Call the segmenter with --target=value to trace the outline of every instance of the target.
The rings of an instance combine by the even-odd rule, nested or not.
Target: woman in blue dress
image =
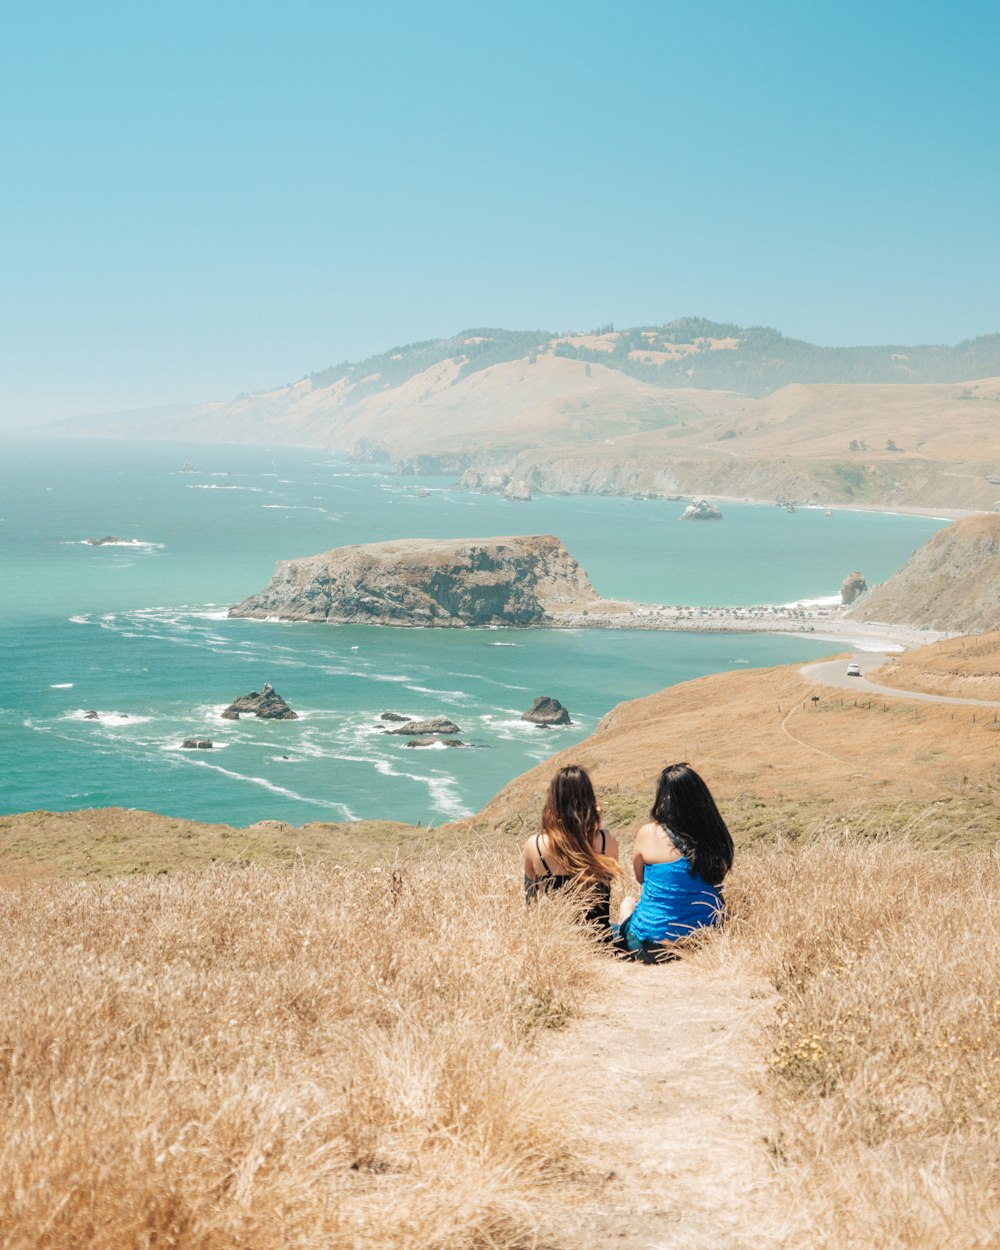
[[[733,840],[706,784],[686,762],[666,766],[659,778],[650,821],[640,828],[633,848],[633,870],[642,890],[638,903],[629,896],[623,901],[618,929],[619,946],[648,961],[669,957],[672,944],[703,927],[718,924],[723,916],[722,881],[733,865]]]

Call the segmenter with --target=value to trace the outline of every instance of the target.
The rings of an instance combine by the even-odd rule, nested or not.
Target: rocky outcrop
[[[447,747],[464,747],[467,745],[461,741],[454,738],[448,738],[436,736],[420,736],[410,738],[405,745],[409,748],[425,748],[440,745]]]
[[[121,544],[126,541],[117,536],[112,535],[108,535],[98,538],[88,538],[84,540],[86,544],[95,546],[110,545],[116,545]]]
[[[840,589],[841,601],[842,605],[851,605],[868,589],[866,581],[862,573],[855,571],[845,576]]]
[[[210,739],[185,738],[181,744],[181,749],[190,750],[200,750],[213,749],[215,743]]]
[[[531,501],[532,497],[531,489],[527,482],[523,480],[511,480],[504,488],[503,493],[505,498],[512,501],[525,502]]]
[[[298,715],[273,688],[270,684],[266,683],[260,692],[253,691],[246,695],[236,698],[221,714],[224,719],[240,719],[241,713],[252,714],[259,718],[288,720],[298,719]]]
[[[572,724],[568,711],[558,700],[547,696],[540,696],[535,698],[530,709],[523,713],[521,719],[541,726],[566,725]]]
[[[1000,515],[989,514],[963,518],[937,533],[913,554],[898,572],[886,582],[868,592],[847,615],[856,619],[873,620],[936,630],[978,633],[995,629],[1000,615]]]
[[[695,520],[715,520],[722,519],[721,509],[704,498],[694,498],[691,504],[685,508],[679,519],[686,521]]]
[[[482,469],[470,468],[464,471],[455,486],[456,489],[488,494],[502,494],[511,482],[510,474],[498,469]]]
[[[381,713],[380,718],[382,721],[402,723],[408,722],[411,718],[401,714],[389,711]]]
[[[343,623],[450,627],[503,625],[525,627],[544,625],[560,610],[585,607],[599,600],[581,566],[552,535],[482,539],[446,540],[411,539],[340,548],[315,556],[278,563],[269,586],[230,609],[229,616]]]
[[[349,461],[355,463],[378,464],[388,464],[391,460],[391,454],[385,443],[364,437],[355,441],[350,451],[345,458]]]
[[[390,730],[384,730],[386,734],[416,736],[457,734],[462,732],[461,728],[447,718],[440,717],[419,721],[411,720]]]

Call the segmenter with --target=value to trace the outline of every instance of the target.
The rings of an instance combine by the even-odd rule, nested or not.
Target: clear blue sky
[[[691,0],[344,3],[309,0],[0,0],[0,205],[0,423],[13,424],[89,411],[214,398],[281,383],[337,361],[479,325],[561,329],[656,323],[691,314],[776,328],[821,344],[951,342],[1000,329],[1000,94],[996,74],[1000,5],[967,0],[953,7],[919,0]]]

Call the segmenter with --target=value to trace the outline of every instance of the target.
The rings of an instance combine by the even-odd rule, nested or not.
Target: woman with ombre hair
[[[609,911],[611,881],[620,872],[618,843],[613,835],[602,828],[600,810],[591,781],[585,769],[576,764],[559,769],[551,780],[541,822],[541,831],[528,838],[523,849],[525,895],[530,904],[541,893],[569,887],[579,891],[587,904],[584,920],[607,937],[611,934]]]

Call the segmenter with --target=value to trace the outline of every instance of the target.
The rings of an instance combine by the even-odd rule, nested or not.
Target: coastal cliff
[[[913,554],[900,570],[884,583],[868,592],[847,615],[853,619],[887,621],[928,629],[977,633],[994,629],[1000,614],[1000,514],[988,514],[963,518],[937,533]]]
[[[508,625],[522,627],[545,625],[555,612],[584,608],[600,601],[582,568],[555,536],[524,536],[481,539],[445,540],[411,539],[338,548],[315,556],[278,562],[268,587],[231,608],[229,616],[320,622],[449,627]]]

